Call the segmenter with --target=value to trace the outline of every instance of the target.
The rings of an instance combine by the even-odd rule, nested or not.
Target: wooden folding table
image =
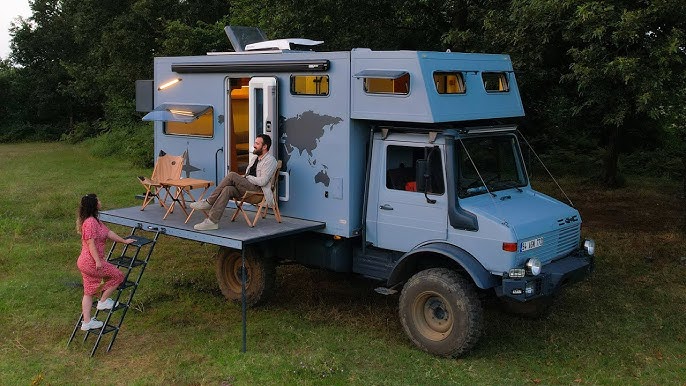
[[[171,195],[172,201],[163,218],[166,219],[169,213],[173,212],[175,204],[178,202],[187,217],[184,223],[187,223],[195,210],[191,208],[190,214],[186,209],[186,202],[189,201],[197,201],[196,200],[192,194],[191,190],[203,188],[203,190],[197,200],[202,200],[207,191],[208,188],[214,185],[214,182],[206,180],[191,178],[182,178],[184,179],[168,180],[162,183],[166,189],[176,188],[175,190]],[[203,210],[203,214],[207,215]]]

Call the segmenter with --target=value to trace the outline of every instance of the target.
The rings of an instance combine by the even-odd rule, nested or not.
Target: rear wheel
[[[483,310],[472,284],[455,272],[446,268],[432,268],[420,272],[411,277],[404,286],[400,298],[399,311],[402,325],[407,335],[417,347],[431,354],[448,357],[457,357],[465,354],[476,344],[481,335],[483,327]]]
[[[254,306],[264,302],[270,297],[275,286],[275,281],[276,273],[275,264],[273,260],[262,255],[259,250],[255,248],[247,247],[245,251],[246,281],[246,300],[248,306]],[[242,274],[241,270],[242,264],[241,252],[233,249],[224,248],[220,248],[216,256],[216,274],[218,283],[223,294],[230,301],[240,304],[242,300]]]

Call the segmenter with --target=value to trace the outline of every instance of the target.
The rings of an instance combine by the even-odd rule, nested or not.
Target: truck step
[[[392,295],[398,292],[399,291],[390,288],[384,287],[378,287],[374,289],[374,291],[382,295]]]
[[[386,279],[390,271],[400,255],[400,254],[396,252],[373,248],[368,247],[365,254],[362,254],[362,250],[356,250],[353,259],[353,271],[364,276],[376,279]]]

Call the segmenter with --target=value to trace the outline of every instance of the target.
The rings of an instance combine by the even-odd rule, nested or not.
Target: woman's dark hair
[[[81,233],[81,227],[83,223],[87,218],[92,217],[98,219],[98,200],[97,195],[93,193],[89,193],[81,198],[80,204],[77,215],[76,222],[76,229],[78,233]]]

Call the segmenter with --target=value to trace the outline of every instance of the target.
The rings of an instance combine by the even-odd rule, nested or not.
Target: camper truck
[[[508,55],[412,51],[375,51],[363,48],[339,52],[317,52],[317,42],[305,39],[267,40],[259,29],[226,27],[235,52],[179,57],[159,57],[154,59],[154,79],[137,84],[137,107],[149,113],[143,119],[154,121],[154,153],[186,154],[184,176],[218,182],[231,171],[244,172],[256,134],[268,134],[272,139],[271,153],[282,162],[278,180],[278,203],[283,220],[280,224],[270,216],[250,228],[244,221],[229,222],[230,206],[217,231],[195,231],[192,225],[204,219],[198,212],[187,225],[180,210],[164,220],[154,205],[110,210],[101,214],[104,221],[151,230],[162,230],[167,235],[218,245],[216,272],[219,285],[227,299],[239,301],[244,293],[250,306],[268,300],[278,263],[286,262],[359,275],[378,282],[378,293],[398,296],[400,321],[410,340],[421,349],[439,356],[455,357],[465,354],[479,341],[483,326],[482,297],[492,294],[511,310],[530,315],[541,313],[564,286],[583,280],[593,269],[594,241],[581,239],[581,218],[577,209],[531,189],[516,124],[525,115],[511,61]]]

